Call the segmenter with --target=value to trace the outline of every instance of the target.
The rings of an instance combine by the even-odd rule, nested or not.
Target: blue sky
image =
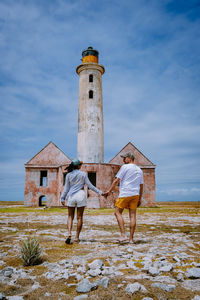
[[[130,141],[156,165],[157,201],[180,200],[200,200],[200,79],[200,21],[200,2],[192,0],[123,0],[98,1],[94,0],[83,1],[79,0],[33,0],[0,0],[0,122],[1,126],[0,165],[0,200],[23,200],[25,171],[24,164],[45,146],[51,140],[71,158],[77,154],[78,76],[74,70],[81,62],[81,52],[90,45],[99,51],[99,61],[107,69],[103,77],[104,128],[105,156],[106,163]]]

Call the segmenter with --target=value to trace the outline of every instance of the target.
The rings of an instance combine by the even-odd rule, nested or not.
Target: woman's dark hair
[[[78,169],[79,166],[74,166],[74,164],[72,163],[66,168],[67,172],[68,173],[69,173],[76,169]]]

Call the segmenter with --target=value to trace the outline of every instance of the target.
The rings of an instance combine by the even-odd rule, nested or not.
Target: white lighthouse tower
[[[102,91],[102,76],[105,71],[104,67],[98,63],[98,51],[93,49],[92,47],[87,47],[89,48],[82,52],[82,64],[77,67],[76,71],[79,76],[79,100],[78,123],[78,158],[85,163],[104,163],[104,143],[103,120],[103,114]]]

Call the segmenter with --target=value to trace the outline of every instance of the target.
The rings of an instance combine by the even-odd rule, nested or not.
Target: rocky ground
[[[0,299],[11,299],[15,300],[26,299],[139,299],[147,300],[154,299],[187,299],[200,300],[200,258],[199,254],[200,246],[200,218],[198,205],[175,205],[171,206],[163,205],[156,208],[139,208],[137,216],[137,227],[135,237],[135,244],[119,244],[115,242],[119,235],[116,221],[112,209],[86,210],[84,217],[84,225],[80,243],[65,244],[67,211],[63,209],[24,208],[23,206],[7,206],[5,204],[0,206],[1,217],[0,221],[1,225],[0,248]],[[20,255],[20,242],[28,236],[37,236],[43,249],[43,261],[40,265],[24,267]],[[128,225],[128,214],[125,212],[124,217]]]

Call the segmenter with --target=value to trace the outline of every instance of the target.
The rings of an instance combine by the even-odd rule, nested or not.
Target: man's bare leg
[[[83,222],[83,215],[85,207],[77,207],[77,227],[76,236],[74,241],[77,242],[79,241],[79,236],[82,228]]]
[[[127,239],[126,232],[125,233],[124,219],[122,215],[122,213],[124,209],[123,209],[116,207],[115,208],[115,216],[117,220],[119,227],[121,235],[119,239],[121,241],[123,241]]]
[[[71,233],[73,225],[73,221],[74,217],[75,207],[68,207],[68,217],[67,221],[68,233],[68,237],[71,237]]]
[[[129,242],[132,243],[133,243],[133,238],[136,226],[136,208],[135,210],[131,209],[129,209],[130,226],[130,235]]]

